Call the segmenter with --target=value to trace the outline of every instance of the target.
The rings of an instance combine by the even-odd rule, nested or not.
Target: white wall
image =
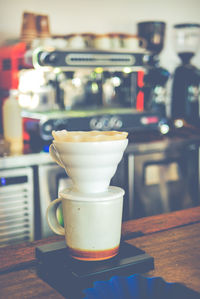
[[[22,19],[22,13],[25,11],[47,14],[49,15],[52,34],[66,34],[74,32],[95,32],[99,33],[110,32],[125,32],[136,33],[136,25],[137,21],[154,20],[166,21],[167,25],[166,40],[164,49],[161,55],[161,61],[162,65],[171,71],[179,61],[173,49],[172,40],[172,25],[176,23],[187,22],[200,22],[200,0],[170,0],[166,1],[162,0],[92,0],[17,0],[7,0],[5,1],[0,1],[0,45],[6,39],[19,37]],[[200,52],[194,59],[195,64],[200,67]]]

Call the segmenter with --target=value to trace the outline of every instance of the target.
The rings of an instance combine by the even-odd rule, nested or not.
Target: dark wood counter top
[[[154,257],[155,269],[143,274],[146,276],[160,276],[169,282],[179,282],[200,293],[200,207],[196,207],[190,209],[133,220],[123,223],[122,234],[122,238],[128,242],[144,250],[149,254]],[[0,249],[0,298],[4,299],[15,298],[62,298],[64,297],[37,276],[36,269],[37,262],[35,258],[35,248],[39,245],[55,242],[59,240],[63,240],[63,237],[56,236],[43,240],[11,246],[4,247]]]

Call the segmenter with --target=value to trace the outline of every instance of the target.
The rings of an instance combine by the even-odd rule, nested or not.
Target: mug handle
[[[140,43],[140,47],[145,48],[146,48],[147,44],[147,43],[146,39],[142,38],[143,37],[139,37],[140,42],[139,40]]]
[[[51,157],[57,164],[63,168],[64,168],[64,167],[59,157],[58,158],[58,154],[54,146],[54,144],[51,144],[49,148],[49,153]]]
[[[65,230],[59,223],[56,216],[56,211],[58,207],[62,200],[63,199],[59,198],[50,203],[47,209],[46,215],[47,221],[49,226],[53,232],[59,235],[65,235]]]

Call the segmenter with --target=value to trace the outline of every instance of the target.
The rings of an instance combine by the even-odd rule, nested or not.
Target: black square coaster
[[[99,280],[107,280],[116,275],[122,275],[126,276],[138,273],[143,273],[153,269],[154,267],[154,259],[142,250],[125,242],[121,242],[119,253],[114,257],[110,259],[102,261],[81,261],[71,258],[65,243],[64,241],[41,246],[36,248],[36,256],[38,263],[37,272],[40,277],[47,282],[67,298],[81,298],[81,290],[92,286],[93,282]]]

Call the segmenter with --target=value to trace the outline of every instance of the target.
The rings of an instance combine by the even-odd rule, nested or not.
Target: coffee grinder
[[[174,44],[176,52],[181,60],[181,64],[175,69],[173,76],[172,90],[171,105],[171,116],[172,120],[181,119],[185,120],[189,124],[195,126],[200,126],[199,113],[199,97],[200,71],[198,68],[191,64],[191,60],[197,52],[199,46],[200,38],[200,24],[186,23],[188,24],[178,24],[174,25]]]
[[[166,116],[166,84],[170,75],[168,71],[159,65],[159,59],[158,55],[163,49],[165,33],[166,25],[164,22],[152,21],[146,21],[144,22],[139,22],[137,25],[138,31],[138,35],[146,40],[146,48],[150,53],[146,65],[146,73],[144,77],[144,85],[143,89],[144,93],[144,106],[145,110],[150,111],[156,111],[164,117]]]

